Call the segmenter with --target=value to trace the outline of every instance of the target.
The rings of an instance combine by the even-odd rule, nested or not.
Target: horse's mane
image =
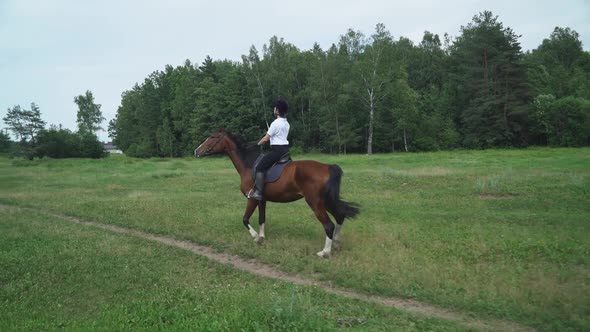
[[[226,130],[227,135],[235,144],[238,150],[238,153],[244,164],[246,168],[252,168],[257,158],[260,154],[260,150],[256,144],[248,144],[242,136],[234,134]]]

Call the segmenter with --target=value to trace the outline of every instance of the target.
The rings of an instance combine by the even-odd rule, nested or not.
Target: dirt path
[[[454,321],[466,327],[486,331],[536,331],[532,328],[507,321],[490,319],[486,320],[470,317],[466,314],[441,308],[425,303],[407,299],[391,297],[385,297],[363,294],[356,291],[334,287],[322,282],[306,277],[285,273],[272,266],[261,263],[254,260],[247,260],[234,255],[216,252],[210,247],[199,245],[189,241],[180,240],[170,237],[152,234],[141,231],[108,224],[86,221],[73,217],[54,213],[39,209],[25,208],[11,206],[0,204],[0,209],[6,208],[46,214],[70,222],[102,229],[117,233],[130,235],[171,246],[187,250],[216,262],[230,265],[235,268],[252,274],[305,286],[313,286],[332,294],[391,307],[417,315]]]

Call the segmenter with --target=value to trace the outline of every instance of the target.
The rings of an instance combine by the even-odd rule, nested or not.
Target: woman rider
[[[266,171],[284,155],[289,152],[289,143],[287,139],[290,127],[290,126],[286,118],[286,114],[288,110],[288,103],[281,97],[275,104],[273,113],[277,117],[271,124],[266,134],[256,145],[262,145],[270,140],[271,152],[265,155],[259,163],[256,170],[255,181],[254,188],[248,193],[247,197],[258,200],[262,200],[263,199],[262,195],[264,187]]]

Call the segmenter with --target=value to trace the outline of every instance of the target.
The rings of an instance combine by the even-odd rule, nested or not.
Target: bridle
[[[203,155],[206,155],[212,151],[215,147],[226,135],[226,133],[224,133],[217,139],[218,140],[203,152]],[[209,138],[213,138],[215,137],[211,137]]]

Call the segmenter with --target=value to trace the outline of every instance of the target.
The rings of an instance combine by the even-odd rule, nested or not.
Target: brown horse
[[[339,166],[326,164],[315,161],[305,160],[290,162],[284,169],[280,177],[277,181],[265,184],[263,201],[248,199],[243,218],[243,223],[254,240],[260,244],[264,241],[264,233],[266,201],[285,203],[304,198],[323,226],[326,234],[325,246],[317,255],[321,257],[330,257],[333,241],[335,249],[339,248],[339,234],[345,218],[353,218],[359,213],[359,209],[355,204],[342,201],[339,197],[340,186],[342,171]],[[253,164],[259,153],[258,149],[251,150],[240,137],[232,134],[228,131],[220,129],[209,137],[194,150],[195,157],[199,157],[217,154],[227,154],[233,163],[241,179],[241,191],[245,196],[253,186],[252,171]],[[251,216],[258,206],[259,212],[259,233],[256,232],[249,222]],[[330,219],[327,212],[333,215],[337,224],[335,227]]]

